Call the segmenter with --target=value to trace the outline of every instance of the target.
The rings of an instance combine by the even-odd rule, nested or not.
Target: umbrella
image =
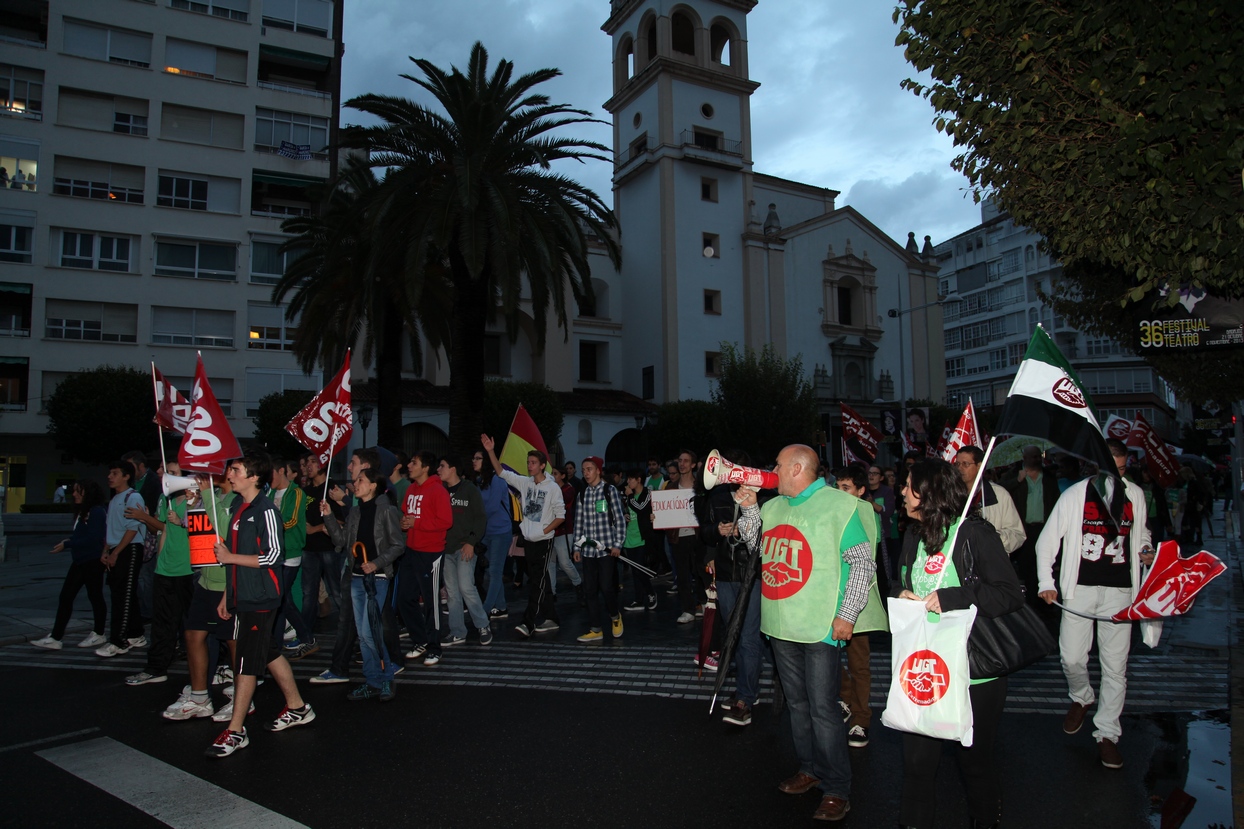
[[[756,577],[757,569],[756,565],[760,554],[759,546],[749,548],[746,566],[742,576],[738,597],[728,623],[719,660],[719,668],[710,704],[709,716],[715,711],[717,699],[721,691],[740,633],[743,620],[746,614],[751,589]]]
[[[1214,469],[1214,464],[1201,456],[1189,453],[1177,456],[1176,459],[1180,465],[1191,467],[1195,472],[1204,473],[1208,473]]]
[[[1059,448],[1049,441],[1020,435],[1016,435],[996,443],[989,459],[989,464],[991,468],[1008,465],[1022,460],[1022,451],[1024,447],[1031,445],[1038,446],[1043,452]]]
[[[1054,603],[1071,613],[1102,621],[1126,622],[1152,620],[1183,615],[1191,609],[1195,595],[1211,581],[1226,570],[1225,563],[1205,550],[1189,556],[1180,555],[1178,542],[1166,541],[1160,543],[1154,560],[1133,603],[1110,617],[1097,617],[1070,610],[1060,603]]]
[[[367,622],[372,635],[372,639],[381,658],[381,670],[385,669],[384,657],[385,653],[381,612],[377,604],[375,577],[374,573],[363,574],[364,591],[367,596]],[[361,558],[363,563],[367,563],[367,554],[365,546],[362,542],[356,541],[352,547],[352,554],[356,559]]]
[[[711,647],[712,630],[715,621],[717,592],[714,580],[706,590],[706,601],[704,607],[697,663],[699,667],[697,677],[702,676],[705,662]],[[719,668],[719,673],[724,672],[724,668]]]

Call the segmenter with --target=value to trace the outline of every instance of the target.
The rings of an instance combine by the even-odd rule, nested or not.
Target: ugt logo
[[[904,692],[913,703],[920,706],[929,706],[940,700],[948,688],[950,674],[948,666],[940,656],[931,650],[920,650],[911,654],[901,665],[899,671],[900,684]]]
[[[926,574],[935,575],[941,573],[945,566],[946,558],[944,554],[940,552],[927,557],[924,569]]]
[[[773,600],[788,598],[802,589],[811,576],[813,564],[812,550],[806,539],[798,529],[788,524],[781,524],[765,532],[762,539],[761,590],[764,597]]]

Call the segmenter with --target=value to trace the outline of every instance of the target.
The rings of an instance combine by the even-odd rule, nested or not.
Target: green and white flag
[[[1097,463],[1104,472],[1112,473],[1115,467],[1100,428],[1096,409],[1074,370],[1042,327],[1038,325],[1035,329],[995,428],[998,434],[1021,435],[1048,440],[1072,454]]]

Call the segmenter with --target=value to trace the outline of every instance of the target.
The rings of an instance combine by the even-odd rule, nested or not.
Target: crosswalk
[[[507,688],[578,693],[597,693],[709,701],[716,675],[707,671],[697,677],[693,648],[686,644],[641,644],[589,645],[545,640],[528,642],[499,640],[487,648],[471,644],[446,649],[441,664],[428,668],[414,661],[398,678],[399,685]],[[1223,709],[1228,706],[1228,658],[1214,653],[1158,653],[1134,652],[1129,663],[1126,714]],[[84,670],[114,672],[119,678],[143,670],[146,651],[136,651],[106,660],[76,649],[48,652],[24,644],[0,647],[0,667]],[[1066,685],[1058,660],[1054,655],[1010,677],[1007,711],[1015,713],[1064,713],[1067,704]],[[872,704],[883,708],[890,677],[889,653],[872,653]],[[294,664],[295,674],[304,682],[329,666],[329,646],[318,653]],[[772,670],[767,664],[761,680],[761,702],[773,699]],[[184,682],[185,664],[179,661],[172,669],[170,683]],[[1093,685],[1098,688],[1099,674],[1095,660],[1089,660]],[[723,693],[730,694],[733,684],[728,678]],[[361,668],[355,665],[354,677],[361,678]]]

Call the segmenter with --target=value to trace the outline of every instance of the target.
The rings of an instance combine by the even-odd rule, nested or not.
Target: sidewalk
[[[46,635],[52,627],[62,583],[70,562],[69,553],[53,555],[48,551],[66,536],[61,533],[54,535],[10,535],[8,539],[8,558],[0,566],[0,646],[26,642]],[[74,640],[76,636],[88,633],[92,625],[89,602],[83,589],[75,602],[73,615],[67,629],[67,639]]]

